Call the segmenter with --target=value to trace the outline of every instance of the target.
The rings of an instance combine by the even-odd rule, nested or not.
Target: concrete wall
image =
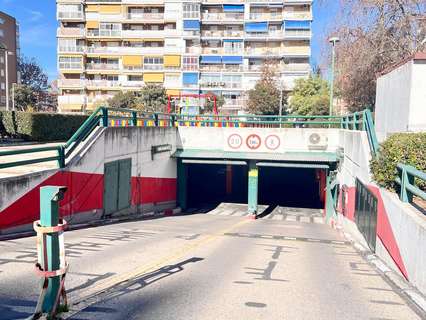
[[[319,134],[320,140],[317,146],[321,146],[321,151],[335,152],[340,147],[339,135],[340,129],[308,128],[235,128],[196,127],[179,127],[180,142],[179,146],[185,149],[218,150],[224,151],[243,152],[279,153],[290,152],[307,152],[312,151],[313,144],[309,141],[309,137],[314,133]],[[253,137],[261,142],[259,146],[255,144],[248,142]]]
[[[141,128],[117,128],[101,129],[95,139],[90,139],[74,156],[69,162],[64,170],[59,170],[37,173],[22,177],[13,177],[0,180],[0,190],[5,189],[9,190],[6,197],[2,195],[2,205],[0,213],[0,233],[9,233],[31,228],[30,222],[39,219],[39,188],[45,185],[61,185],[69,187],[60,205],[60,214],[72,223],[78,223],[96,220],[101,218],[103,214],[104,170],[104,163],[127,158],[132,158],[131,183],[131,207],[116,214],[140,213],[160,210],[173,209],[176,205],[176,162],[170,156],[176,149],[176,128],[155,128],[151,127]],[[172,151],[157,154],[151,157],[151,146],[167,144],[172,145]]]
[[[380,142],[386,139],[386,136],[390,133],[407,131],[409,124],[409,111],[411,104],[412,80],[412,74],[413,70],[412,65],[412,60],[387,74],[378,78],[377,81],[376,100],[375,113],[375,124],[378,138]]]
[[[375,121],[378,138],[380,142],[384,141],[389,134],[400,132],[413,132],[426,131],[426,110],[424,106],[426,98],[426,59],[420,59],[414,58],[377,79],[377,84],[375,114]]]
[[[418,132],[422,131],[426,131],[426,67],[426,60],[414,60],[412,68],[412,87],[410,101],[409,120],[408,127],[408,131]]]
[[[355,182],[357,177],[375,195],[378,201],[377,216],[376,247],[376,254],[392,268],[407,279],[422,292],[426,294],[426,253],[424,249],[426,242],[426,216],[410,204],[405,204],[400,201],[397,195],[377,186],[372,180],[369,168],[370,154],[368,140],[365,132],[355,132],[347,130],[341,130],[341,142],[345,152],[344,160],[339,169],[338,177],[341,186],[345,185],[347,192],[346,202],[342,204],[340,198],[338,206],[339,215],[338,224],[360,242],[367,246],[364,237],[359,231],[356,224],[355,209]]]

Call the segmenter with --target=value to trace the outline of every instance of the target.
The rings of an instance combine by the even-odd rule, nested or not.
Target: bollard
[[[66,221],[59,218],[59,201],[62,200],[67,188],[58,186],[46,186],[40,188],[40,220],[34,222],[34,228],[37,233],[37,243],[38,261],[36,264],[36,272],[41,278],[41,292],[37,304],[35,312],[32,319],[39,319],[44,313],[48,314],[49,318],[54,318],[57,312],[61,297],[62,298],[66,309],[67,301],[64,284],[68,265],[65,260],[65,251],[63,237],[64,230],[67,224]]]

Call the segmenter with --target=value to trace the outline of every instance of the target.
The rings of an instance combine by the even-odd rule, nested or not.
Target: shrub
[[[394,179],[398,176],[397,165],[398,163],[402,163],[413,166],[419,170],[426,172],[426,133],[401,133],[390,136],[380,147],[380,152],[377,158],[371,161],[370,165],[373,176],[373,178],[379,185],[392,190],[397,190],[397,185]],[[426,189],[426,184],[420,181],[416,181],[418,186],[424,190]]]
[[[25,112],[3,111],[5,112],[0,112],[3,126],[6,134],[10,136],[21,138],[32,141],[63,141],[69,139],[71,136],[81,125],[87,118],[87,116],[79,115],[73,115],[50,113],[35,113]]]

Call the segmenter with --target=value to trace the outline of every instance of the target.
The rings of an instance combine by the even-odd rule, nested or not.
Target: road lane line
[[[243,220],[227,228],[225,228],[215,233],[206,236],[189,244],[184,245],[180,248],[176,250],[173,254],[167,255],[152,263],[148,263],[128,272],[118,275],[109,278],[103,282],[88,288],[84,290],[86,295],[82,296],[77,295],[74,297],[69,297],[70,302],[70,311],[66,313],[62,314],[62,319],[67,319],[71,317],[90,306],[102,300],[101,299],[100,295],[110,290],[114,287],[133,278],[141,277],[145,274],[155,271],[163,266],[171,263],[184,256],[190,252],[217,239],[226,233],[228,233],[242,225],[251,222],[248,220]],[[83,303],[89,300],[94,300],[87,303]]]

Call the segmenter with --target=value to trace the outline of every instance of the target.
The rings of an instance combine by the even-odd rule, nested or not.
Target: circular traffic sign
[[[270,150],[275,150],[279,148],[281,142],[279,136],[275,135],[270,135],[266,137],[265,142],[265,146]]]
[[[251,134],[247,137],[246,142],[246,144],[249,149],[255,150],[259,148],[261,144],[261,139],[259,135],[255,134]]]
[[[233,149],[237,149],[240,148],[243,142],[243,138],[238,134],[231,134],[228,138],[228,146]]]

